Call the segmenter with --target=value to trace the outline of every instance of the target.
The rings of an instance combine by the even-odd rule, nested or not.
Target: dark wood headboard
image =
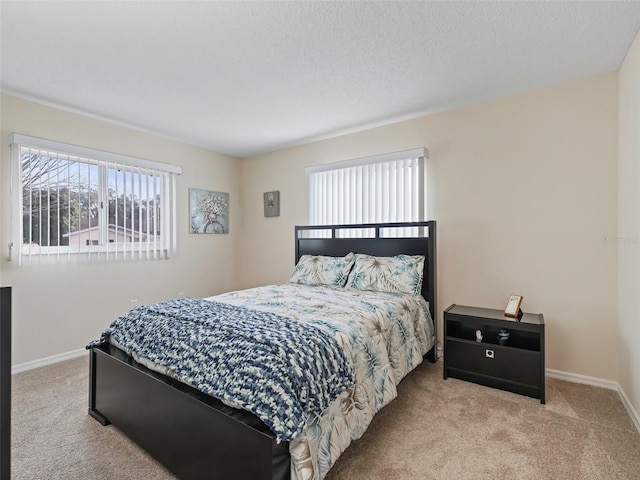
[[[422,295],[429,303],[430,312],[435,325],[437,308],[436,271],[436,221],[426,221],[422,222],[348,225],[295,226],[295,259],[296,263],[303,254],[314,255],[343,256],[351,252],[379,256],[392,256],[400,254],[425,256],[425,263],[423,277]],[[400,228],[405,229],[411,228],[411,236],[396,236]],[[366,234],[365,238],[352,238],[356,234]]]

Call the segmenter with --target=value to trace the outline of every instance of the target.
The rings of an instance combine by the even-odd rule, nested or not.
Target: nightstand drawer
[[[539,352],[510,348],[505,346],[446,339],[445,355],[447,367],[499,378],[510,381],[532,385],[539,385],[541,376],[541,360]]]

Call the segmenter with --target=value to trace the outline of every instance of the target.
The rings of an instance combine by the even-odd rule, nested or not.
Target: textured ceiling
[[[177,139],[237,157],[244,157],[492,98],[617,70],[640,27],[640,1],[415,2],[321,1],[202,2],[188,1],[156,2],[87,1],[83,2],[1,2],[1,85],[2,91]]]

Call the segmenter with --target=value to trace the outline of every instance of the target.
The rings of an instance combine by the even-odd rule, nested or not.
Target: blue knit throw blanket
[[[168,369],[179,379],[205,393],[216,397],[233,407],[245,409],[255,414],[273,431],[278,441],[289,441],[302,431],[310,414],[322,412],[348,387],[354,384],[352,367],[331,332],[321,323],[303,323],[278,315],[212,301],[186,298],[181,298],[153,305],[137,307],[114,321],[97,342],[92,342],[89,346],[106,342],[110,337],[130,355],[134,353]]]

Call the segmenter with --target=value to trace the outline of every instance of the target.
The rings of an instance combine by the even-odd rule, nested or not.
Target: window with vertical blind
[[[12,187],[14,211],[12,215],[13,254],[18,253],[19,261],[49,258],[78,258],[79,254],[89,260],[164,259],[176,250],[176,210],[175,201],[176,177],[183,170],[176,166],[14,133],[11,138],[13,161]]]
[[[311,225],[385,223],[392,222],[408,222],[425,220],[426,211],[426,175],[425,160],[428,156],[428,150],[423,148],[409,150],[308,167],[305,171],[309,178],[309,221]]]

